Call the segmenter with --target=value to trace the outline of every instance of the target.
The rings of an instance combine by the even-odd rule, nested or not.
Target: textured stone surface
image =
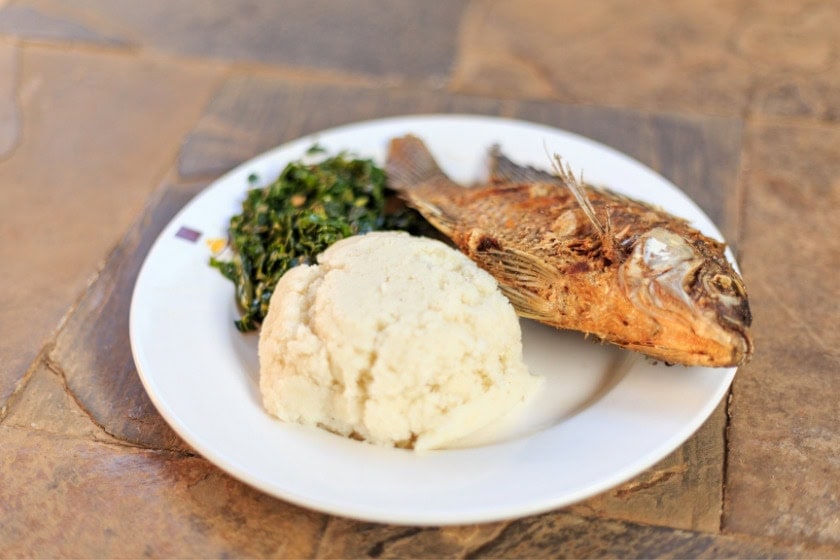
[[[17,69],[18,49],[12,45],[0,42],[0,81],[0,161],[7,157],[18,141],[20,127],[16,95],[16,90],[18,74]]]
[[[537,0],[514,2],[479,0],[470,4],[461,30],[459,56],[451,85],[458,91],[512,97],[550,98],[568,102],[679,110],[737,116],[747,110],[787,115],[804,115],[836,119],[840,108],[837,87],[839,65],[836,55],[840,7],[836,2],[795,2],[773,3],[748,0],[720,3],[674,3],[661,0],[641,4],[628,0],[584,4],[569,1]]]
[[[345,86],[338,88],[328,85],[264,76],[237,75],[231,78],[217,91],[197,126],[187,137],[179,157],[179,173],[186,178],[212,176],[225,172],[236,165],[286,141],[331,127],[363,120],[407,114],[418,114],[438,112],[495,114],[502,110],[502,102],[488,99],[449,96],[444,94],[394,88],[376,88],[360,86]]]
[[[325,517],[275,500],[227,477],[202,459],[184,455],[141,450],[52,435],[32,430],[0,426],[0,521],[0,537],[4,557],[138,558],[143,557],[280,557],[297,558],[313,556]]]
[[[840,140],[838,128],[792,126],[759,122],[749,127],[745,143],[746,212],[743,263],[754,309],[756,358],[740,372],[735,381],[731,415],[725,525],[726,530],[840,544],[840,422],[840,325],[840,284],[836,281],[840,262],[840,154],[836,148]]]
[[[317,554],[318,558],[415,558],[422,557],[445,558],[461,558],[468,557],[472,551],[484,545],[497,537],[505,527],[506,523],[497,523],[439,528],[421,528],[362,523],[340,518],[331,518],[324,532]]]
[[[109,251],[143,207],[145,199],[171,165],[183,134],[194,122],[214,83],[215,72],[199,66],[177,67],[165,63],[130,60],[104,54],[66,53],[28,48],[21,57],[17,92],[22,124],[21,138],[12,156],[0,162],[0,256],[4,272],[0,277],[0,309],[4,310],[0,330],[0,410],[51,333],[97,271]]]
[[[477,558],[712,558],[772,558],[820,556],[826,552],[821,550],[815,551],[800,547],[776,545],[707,534],[640,525],[612,520],[601,520],[560,513],[533,517],[513,522],[496,539],[473,551],[470,557]]]
[[[35,7],[18,4],[12,4],[0,10],[0,35],[10,35],[22,38],[53,41],[60,41],[109,45],[120,45],[124,43],[117,38],[108,36],[77,21],[56,15],[42,12]]]
[[[164,0],[148,0],[140,3],[129,0],[78,0],[69,5],[61,0],[39,0],[34,2],[44,13],[67,13],[66,17],[92,12],[108,26],[122,30],[122,40],[158,50],[186,55],[265,63],[291,67],[306,67],[350,73],[411,77],[440,81],[448,75],[454,55],[458,27],[465,2],[461,0],[438,2],[433,6],[408,0],[389,1],[386,10],[380,1],[331,2],[327,0],[287,0],[281,3],[272,0],[240,1],[218,0],[202,1],[198,10],[195,5]]]
[[[566,512],[557,512],[506,523],[427,529],[366,524],[337,519],[330,519],[318,549],[319,558],[591,558],[820,558],[831,550],[786,544],[764,543],[744,539],[663,528],[578,515]]]
[[[840,40],[836,31],[840,25],[840,5],[836,2],[820,2],[762,3],[754,2],[748,7],[757,9],[758,15],[741,27],[736,44],[738,52],[752,63],[755,80],[751,109],[759,114],[794,116],[836,121],[840,120],[840,61],[837,56]]]

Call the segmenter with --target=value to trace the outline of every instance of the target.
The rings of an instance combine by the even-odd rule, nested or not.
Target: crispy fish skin
[[[491,183],[467,188],[453,182],[443,173],[421,139],[410,135],[391,140],[386,168],[390,186],[475,262],[493,275],[520,315],[560,328],[577,330],[669,363],[717,367],[740,365],[750,358],[753,347],[749,331],[751,317],[745,285],[724,255],[725,245],[704,235],[683,220],[648,204],[603,189],[577,184],[567,168],[557,167],[557,175],[516,165],[494,149],[491,153]]]

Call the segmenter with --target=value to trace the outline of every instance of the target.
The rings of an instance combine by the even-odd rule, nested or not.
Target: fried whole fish
[[[700,233],[685,221],[651,205],[593,186],[580,184],[559,158],[553,163],[555,174],[515,164],[496,149],[491,150],[490,184],[464,187],[447,178],[421,139],[410,135],[391,140],[386,166],[389,185],[468,256],[493,275],[520,315],[560,328],[577,330],[668,363],[709,366],[742,365],[751,355],[753,347],[749,331],[751,316],[745,285],[724,255],[725,245]]]

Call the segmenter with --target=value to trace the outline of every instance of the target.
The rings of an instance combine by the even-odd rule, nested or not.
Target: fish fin
[[[572,172],[568,164],[560,156],[555,154],[552,160],[552,164],[556,173],[556,177],[566,186],[573,195],[587,217],[591,222],[600,236],[603,238],[605,234],[605,230],[595,215],[594,209],[588,199],[584,190],[582,176],[579,182]]]
[[[450,180],[441,169],[423,141],[416,136],[408,134],[402,137],[395,138],[390,141],[385,169],[388,179],[389,187],[398,191],[407,191],[416,186],[437,180]]]
[[[516,311],[517,315],[521,317],[551,324],[556,318],[552,312],[553,309],[549,302],[537,296],[536,294],[504,285],[499,285],[503,294],[511,303]]]
[[[550,173],[533,167],[523,166],[516,163],[511,160],[506,156],[502,154],[500,147],[497,143],[490,148],[489,155],[490,179],[493,183],[558,183],[558,178]]]
[[[416,210],[430,223],[437,229],[448,237],[452,236],[458,224],[458,218],[446,212],[446,210],[420,196],[414,196],[410,191],[403,195],[408,205]]]
[[[509,248],[488,248],[487,250],[475,253],[475,258],[480,261],[482,267],[498,280],[504,295],[509,299],[520,316],[541,321],[549,321],[557,318],[555,306],[550,296],[553,292],[554,278],[557,272],[541,259],[520,250]]]

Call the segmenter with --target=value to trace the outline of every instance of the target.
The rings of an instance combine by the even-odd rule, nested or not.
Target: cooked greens
[[[240,332],[256,330],[265,316],[276,282],[290,267],[314,261],[315,256],[340,239],[356,234],[385,229],[413,229],[423,218],[401,205],[392,212],[385,212],[388,205],[384,171],[368,159],[356,159],[344,152],[313,163],[298,161],[289,163],[275,181],[263,188],[256,188],[249,191],[242,205],[242,213],[231,217],[228,242],[233,254],[231,260],[222,260],[212,256],[209,263],[235,284],[236,299],[243,314],[235,323]],[[309,154],[323,152],[321,148],[314,145]],[[251,175],[248,183],[255,184],[259,178]]]

